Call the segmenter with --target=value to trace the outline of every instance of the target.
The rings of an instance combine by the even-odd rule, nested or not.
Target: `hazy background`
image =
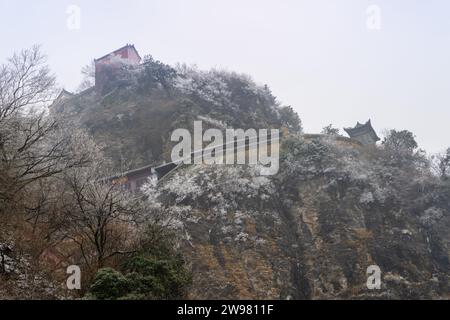
[[[441,151],[450,144],[450,0],[386,0],[375,1],[355,0],[262,1],[212,0],[142,0],[114,1],[0,0],[0,60],[3,61],[15,51],[40,43],[49,57],[49,64],[58,77],[59,84],[69,90],[75,90],[81,80],[80,69],[91,60],[129,43],[134,44],[142,56],[148,54],[168,64],[183,62],[205,68],[218,67],[250,74],[259,83],[267,83],[281,102],[294,107],[301,117],[306,132],[318,132],[329,122],[341,128],[371,118],[375,129],[381,134],[385,128],[409,129],[415,133],[421,146],[432,152]],[[367,7],[377,5],[381,10],[381,30],[367,29]],[[69,29],[67,7],[74,4],[81,9],[80,29]]]

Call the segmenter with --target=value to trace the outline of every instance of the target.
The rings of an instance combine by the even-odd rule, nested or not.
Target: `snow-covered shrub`
[[[441,209],[435,207],[431,207],[431,208],[426,209],[423,214],[420,218],[420,222],[425,226],[430,226],[437,222],[438,221],[443,217],[443,213]]]
[[[363,193],[360,198],[360,203],[362,204],[366,204],[366,205],[374,202],[374,197],[372,193],[373,192],[367,191]]]

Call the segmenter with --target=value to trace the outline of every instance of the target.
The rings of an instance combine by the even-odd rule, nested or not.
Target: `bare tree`
[[[19,53],[15,53],[7,62],[0,67],[0,123],[20,112],[26,107],[38,106],[53,101],[55,93],[55,78],[50,72],[46,62],[46,57],[41,54],[39,46],[35,46],[30,49],[23,50]]]
[[[86,65],[82,68],[81,73],[83,78],[81,83],[78,88],[77,91],[81,92],[94,86],[95,84],[95,63],[96,62],[92,61],[90,63]]]
[[[449,179],[450,175],[450,148],[449,148],[443,153],[434,155],[431,159],[432,167],[434,171],[441,179],[445,180]]]
[[[45,114],[45,106],[54,100],[56,91],[54,77],[45,63],[47,59],[41,53],[39,47],[35,46],[31,49],[25,50],[15,54],[0,69],[0,202],[10,201],[27,186],[37,181],[60,173],[67,168],[82,165],[87,159],[74,157],[71,151],[71,137],[67,135],[58,135],[59,122]]]
[[[110,167],[112,163],[105,159],[97,146],[88,144],[86,147],[90,152],[93,161],[87,166],[66,170],[62,176],[64,194],[60,198],[59,210],[63,217],[64,225],[57,231],[63,239],[67,239],[76,244],[77,255],[92,272],[105,265],[110,258],[131,253],[135,250],[133,244],[145,211],[144,203],[134,195],[120,186],[113,184],[104,177],[111,175]]]

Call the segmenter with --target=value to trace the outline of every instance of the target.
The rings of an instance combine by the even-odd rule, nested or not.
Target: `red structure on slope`
[[[119,69],[124,66],[130,66],[139,65],[141,61],[141,58],[139,54],[134,45],[127,44],[123,47],[116,50],[100,58],[94,60],[95,64],[95,85],[100,88],[111,76],[114,71]]]

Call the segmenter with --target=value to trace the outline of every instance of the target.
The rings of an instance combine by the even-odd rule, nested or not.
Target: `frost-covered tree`
[[[302,130],[301,121],[298,115],[293,109],[291,106],[284,106],[286,107],[281,107],[279,111],[280,118],[282,125],[286,127],[289,130],[295,132],[301,132]]]
[[[387,136],[384,139],[382,143],[385,148],[391,151],[398,153],[403,153],[412,154],[415,149],[419,147],[416,141],[413,133],[407,130],[398,131],[394,129],[389,131]]]
[[[95,85],[95,63],[96,62],[92,61],[91,62],[83,67],[82,67],[81,71],[82,77],[82,81],[77,90],[79,92],[83,91],[92,87]]]
[[[444,153],[435,155],[432,158],[432,167],[441,179],[445,180],[449,179],[450,175],[450,148],[448,148]]]
[[[337,136],[340,135],[340,130],[337,128],[333,127],[332,123],[331,125],[330,123],[329,125],[323,128],[321,132],[321,134],[333,136]]]
[[[398,166],[411,169],[416,168],[425,171],[429,171],[430,163],[426,156],[426,152],[422,149],[418,149],[418,144],[413,133],[407,130],[398,131],[396,130],[390,130],[387,134],[382,143],[383,149],[386,155],[385,160],[386,164]]]
[[[151,55],[146,55],[143,60],[142,67],[141,71],[139,75],[139,85],[143,90],[151,88],[155,88],[159,85],[168,90],[172,81],[176,77],[176,73],[175,69],[159,61],[154,59]]]

